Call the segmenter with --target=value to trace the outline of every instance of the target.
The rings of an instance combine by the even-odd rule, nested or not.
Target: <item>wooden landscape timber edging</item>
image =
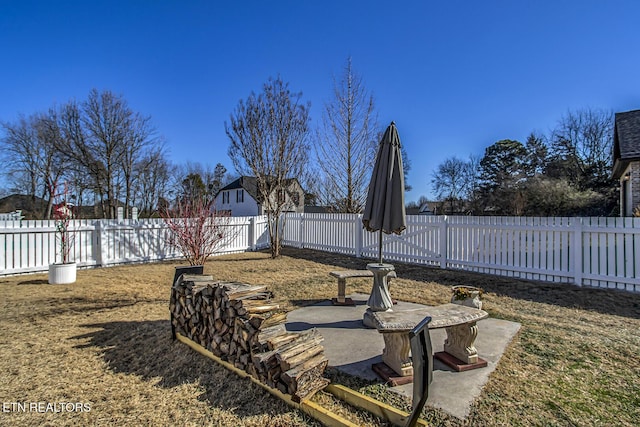
[[[247,378],[273,395],[279,398],[289,405],[301,411],[314,418],[326,426],[333,427],[358,427],[358,425],[335,414],[314,402],[307,399],[300,402],[294,401],[290,395],[281,392],[280,390],[272,388],[261,382],[246,372],[236,367],[230,363],[221,359],[200,345],[176,332],[176,336],[179,341],[184,343],[201,354],[213,360],[243,378]]]
[[[409,419],[410,414],[400,410],[382,402],[353,390],[345,386],[337,384],[329,384],[324,390],[341,400],[353,406],[367,411],[376,416],[388,421],[394,425],[404,427]],[[426,427],[429,425],[424,420],[418,419],[416,425]]]
[[[279,311],[279,306],[271,302],[272,295],[264,287],[232,282],[214,282],[212,276],[182,274],[172,286],[170,302],[171,321],[176,332],[200,345],[222,360],[246,372],[269,387],[291,395],[294,401],[302,401],[325,387],[330,382],[323,375],[328,363],[322,344],[323,338],[315,328],[304,332],[288,332],[284,326],[286,313]]]
[[[307,399],[300,402],[294,401],[291,396],[266,385],[244,371],[221,359],[200,345],[176,332],[177,340],[187,345],[199,353],[209,358],[242,378],[247,378],[273,395],[283,400],[286,404],[299,410],[314,418],[326,426],[333,427],[358,427],[358,425],[335,414],[318,404]],[[362,409],[395,425],[401,427],[405,426],[410,414],[400,410],[342,385],[330,384],[323,389],[340,400],[352,406]],[[417,426],[429,427],[423,419],[418,419]]]

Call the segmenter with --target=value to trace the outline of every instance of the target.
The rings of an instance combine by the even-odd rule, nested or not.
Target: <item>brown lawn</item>
[[[0,395],[3,402],[0,425],[147,425],[286,426],[317,425],[314,420],[294,410],[249,381],[240,378],[178,342],[170,341],[168,301],[175,263],[160,263],[78,271],[78,281],[71,285],[48,285],[44,274],[0,278],[0,329]],[[399,278],[392,289],[394,298],[427,304],[447,303],[451,284],[471,284],[485,288],[484,305],[491,315],[523,324],[464,423],[428,407],[423,415],[435,425],[640,425],[640,294],[525,281],[516,279],[396,264]],[[335,268],[364,268],[368,260],[306,250],[286,249],[281,259],[271,260],[266,253],[247,253],[219,257],[208,261],[204,271],[217,279],[267,285],[287,310],[335,296],[336,283],[327,273]],[[372,384],[330,371],[331,379],[407,410],[410,405],[378,384]],[[385,425],[380,420],[344,405],[323,393],[313,398],[360,425]],[[351,281],[347,291],[369,293],[369,280]],[[60,402],[82,403],[91,410],[68,412]],[[58,404],[45,413],[29,409],[28,404],[41,402],[40,411],[47,411],[46,403]],[[24,413],[16,403],[27,404]]]

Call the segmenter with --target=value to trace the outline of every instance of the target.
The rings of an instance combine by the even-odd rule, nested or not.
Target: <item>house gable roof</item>
[[[620,177],[626,168],[630,161],[640,160],[640,110],[632,110],[632,111],[617,113],[615,114],[613,154],[614,159],[613,176],[616,179]]]
[[[259,195],[257,184],[257,178],[250,176],[241,176],[241,177],[233,181],[224,187],[219,190],[218,194],[223,191],[230,190],[239,189],[243,189],[255,200],[259,203],[261,203],[261,198]],[[296,178],[290,178],[285,180],[287,187],[291,185],[298,182]]]
[[[219,190],[218,194],[223,191],[237,189],[244,189],[254,200],[258,201],[259,200],[258,196],[257,181],[256,177],[242,176],[241,177],[233,181]]]

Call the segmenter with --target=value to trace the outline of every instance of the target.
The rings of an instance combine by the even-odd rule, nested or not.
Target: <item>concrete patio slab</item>
[[[316,327],[324,338],[323,345],[330,365],[345,373],[365,379],[382,381],[372,369],[372,364],[380,362],[384,345],[383,336],[374,329],[365,328],[361,322],[367,306],[368,295],[354,294],[350,295],[356,306],[335,306],[328,300],[324,302],[292,311],[288,314],[286,326],[289,331],[302,331]],[[488,318],[478,322],[478,334],[475,344],[479,355],[488,362],[488,367],[464,372],[456,372],[439,361],[434,359],[433,383],[429,386],[429,397],[426,405],[438,408],[462,420],[469,415],[471,404],[480,394],[508,344],[519,330],[520,324],[503,320]],[[442,351],[446,334],[445,329],[434,329],[430,333],[434,352]],[[412,383],[401,386],[391,387],[390,390],[412,398]],[[426,307],[415,303],[400,302],[392,309],[401,310]]]

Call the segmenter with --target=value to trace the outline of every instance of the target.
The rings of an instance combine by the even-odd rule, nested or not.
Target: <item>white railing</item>
[[[640,218],[560,218],[437,216],[407,216],[407,229],[400,235],[383,235],[383,260],[423,264],[436,267],[457,269],[543,281],[573,283],[583,286],[623,289],[629,291],[640,291]],[[283,245],[341,253],[375,259],[378,253],[378,234],[362,230],[361,215],[351,214],[286,214]]]
[[[181,254],[171,242],[170,233],[163,220],[158,219],[134,220],[72,220],[69,228],[74,236],[71,257],[80,267],[105,266],[116,264],[181,258]],[[0,276],[32,272],[47,271],[49,264],[60,261],[60,255],[57,251],[55,221],[0,221]],[[261,249],[268,246],[269,239],[266,230],[266,217],[234,217],[229,219],[229,240],[221,247],[219,254]]]

